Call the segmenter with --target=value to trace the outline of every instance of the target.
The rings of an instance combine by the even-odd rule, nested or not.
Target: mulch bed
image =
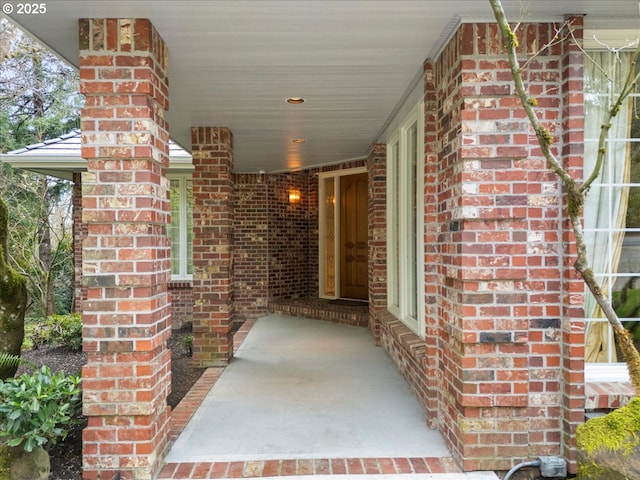
[[[51,461],[51,469],[50,480],[82,480],[82,429],[86,426],[86,421],[71,428],[65,440],[57,445],[51,445],[47,448],[49,452]],[[181,341],[182,337],[191,333],[189,328],[174,331],[168,345],[172,352],[172,391],[166,401],[173,409],[200,377],[204,369],[194,367],[190,356],[183,346]],[[86,361],[86,354],[61,347],[41,347],[33,350],[23,351],[22,357],[38,366],[45,365],[49,366],[53,372],[62,371],[68,374],[78,375]],[[25,373],[29,368],[21,367],[17,374]]]

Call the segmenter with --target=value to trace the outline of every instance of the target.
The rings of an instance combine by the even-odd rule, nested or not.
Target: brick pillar
[[[567,219],[562,226],[563,243],[565,247],[563,278],[562,321],[562,414],[563,455],[569,460],[569,470],[574,474],[576,470],[576,441],[575,434],[577,426],[584,422],[585,397],[584,382],[584,291],[584,283],[578,276],[573,265],[576,259],[575,240],[571,226]],[[573,178],[579,179],[583,178],[584,128],[583,78],[583,56],[579,47],[572,41],[566,40],[563,46],[563,54],[561,59],[563,108],[562,113],[562,153],[563,163],[569,170]],[[573,38],[582,41],[584,17],[571,17],[567,19],[573,26]]]
[[[73,175],[72,206],[73,204],[73,240],[74,262],[74,281],[73,312],[82,313],[82,309],[83,301],[86,300],[86,290],[82,284],[82,246],[87,234],[87,227],[82,218],[82,174],[76,171]]]
[[[563,293],[561,194],[557,177],[547,166],[518,99],[513,94],[513,82],[497,27],[494,23],[463,24],[434,64],[438,97],[438,246],[439,307],[442,383],[440,399],[441,430],[465,470],[506,470],[522,460],[542,455],[560,454],[562,430],[561,311]],[[538,115],[554,136],[554,153],[558,156],[561,109],[561,46],[556,44],[537,55],[527,67],[525,81],[530,94],[538,101]],[[518,29],[520,55],[525,59],[555,37],[553,24],[526,24]]]
[[[243,322],[248,319],[254,319],[266,314],[268,310],[269,290],[269,231],[268,227],[269,209],[269,184],[265,174],[239,174],[234,176],[235,199],[234,204],[234,274],[235,282],[234,321]]]
[[[425,62],[424,69],[425,92],[424,97],[425,112],[424,153],[424,248],[425,256],[424,260],[425,284],[425,355],[426,367],[425,396],[427,415],[427,421],[430,428],[437,428],[438,410],[438,394],[442,386],[442,376],[439,372],[439,366],[441,357],[441,350],[438,346],[440,333],[439,329],[440,321],[438,307],[438,298],[439,286],[437,266],[439,248],[438,243],[439,232],[438,217],[438,204],[437,197],[439,189],[437,178],[438,166],[437,143],[437,98],[434,67],[433,62]]]
[[[82,114],[82,156],[88,160],[82,187],[83,219],[88,228],[83,247],[83,284],[88,294],[83,306],[83,347],[89,358],[83,372],[83,409],[89,423],[83,434],[83,479],[90,480],[119,478],[141,480],[153,479],[168,443],[170,411],[165,402],[170,389],[170,352],[167,347],[170,330],[170,305],[167,290],[170,273],[169,243],[165,230],[169,219],[168,184],[164,174],[168,163],[168,131],[163,112],[168,108],[167,51],[163,41],[149,21],[144,19],[80,19],[79,31],[81,92],[87,97]]]
[[[192,129],[193,186],[194,205],[193,218],[194,239],[193,244],[193,262],[194,266],[193,285],[193,332],[194,336],[193,359],[195,364],[202,367],[226,365],[233,355],[232,321],[233,317],[233,254],[232,250],[233,216],[232,200],[234,191],[232,134],[227,127],[198,127]]]
[[[385,311],[387,307],[387,254],[386,185],[386,144],[376,144],[366,162],[368,177],[368,220],[369,230],[368,234],[369,252],[368,271],[369,279],[369,327],[378,345],[381,340],[379,313]]]

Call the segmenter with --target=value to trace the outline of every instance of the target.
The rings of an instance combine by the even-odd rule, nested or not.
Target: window
[[[640,90],[636,90],[615,117],[607,140],[605,164],[601,173],[587,195],[584,211],[584,230],[590,263],[601,286],[626,328],[630,330],[635,338],[640,340],[640,125],[639,112]],[[594,51],[585,58],[585,152],[584,156],[585,176],[591,173],[595,160],[601,123],[612,99],[617,96],[631,66],[629,53],[620,52],[616,54],[606,51]],[[585,300],[586,331],[585,340],[585,360],[592,364],[623,362],[617,351],[611,328],[588,291]]]
[[[172,280],[191,280],[193,272],[193,225],[192,221],[193,213],[193,198],[192,181],[190,175],[169,175],[170,185],[171,223],[168,229],[168,234],[171,244],[171,270]]]
[[[399,258],[400,247],[399,243],[400,231],[400,215],[398,215],[400,204],[399,198],[400,192],[399,155],[399,140],[395,139],[387,148],[387,175],[388,183],[387,206],[387,252],[388,304],[389,310],[397,316],[400,316],[400,275]]]
[[[390,312],[420,336],[424,337],[424,321],[423,308],[424,270],[423,266],[424,248],[422,239],[423,223],[423,171],[424,159],[423,136],[423,105],[419,104],[408,116],[391,138],[387,145],[387,246],[388,308]]]

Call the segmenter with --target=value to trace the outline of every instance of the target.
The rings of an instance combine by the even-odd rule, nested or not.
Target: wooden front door
[[[345,298],[368,300],[368,188],[367,173],[358,174],[340,177],[340,297]]]

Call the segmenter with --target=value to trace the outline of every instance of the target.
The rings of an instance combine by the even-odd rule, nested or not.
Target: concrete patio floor
[[[498,479],[492,472],[461,473],[438,432],[427,428],[424,412],[413,393],[384,350],[376,346],[368,329],[281,315],[269,315],[255,322],[226,369],[207,369],[194,395],[201,397],[194,401],[187,396],[174,412],[174,441],[158,479],[265,477],[292,475],[312,475],[319,480],[325,475],[369,474],[369,479],[420,475],[424,479]]]

